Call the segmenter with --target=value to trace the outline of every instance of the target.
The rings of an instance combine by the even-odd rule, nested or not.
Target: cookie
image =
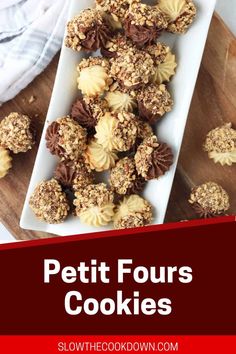
[[[94,185],[90,185],[83,189],[82,189],[75,193],[75,197],[74,204],[76,208],[76,214],[80,219],[82,223],[92,226],[99,227],[104,226],[110,223],[114,215],[114,208],[115,206],[113,202],[114,197],[112,192],[108,190],[104,183]]]
[[[218,184],[214,182],[207,182],[203,184],[193,188],[190,197],[189,202],[192,206],[197,214],[201,217],[207,218],[221,215],[227,212],[230,206],[228,193]]]
[[[114,218],[114,229],[122,229],[138,227],[142,227],[151,223],[153,218],[152,207],[150,203],[137,195],[132,195],[128,197],[125,197],[119,204],[116,211]]]
[[[66,195],[62,190],[61,185],[54,179],[49,180],[41,182],[35,189],[30,199],[29,204],[34,213],[38,219],[46,222],[50,224],[56,224],[61,223],[65,220],[68,215],[69,209],[69,204],[67,200]]]
[[[232,128],[232,123],[227,123],[222,126],[215,128],[208,133],[203,148],[208,154],[209,158],[212,159],[215,163],[219,163],[223,166],[227,165],[230,166],[234,163],[236,163],[236,130]]]
[[[27,115],[19,114],[21,113],[12,112],[0,122],[0,146],[9,150],[16,154],[26,152],[31,149],[35,143],[33,134],[31,128],[31,119]]]
[[[151,137],[146,139],[142,142],[138,148],[134,158],[136,167],[138,174],[142,176],[146,181],[159,178],[165,174],[170,168],[173,163],[173,153],[170,147],[165,143],[160,143],[155,135]]]

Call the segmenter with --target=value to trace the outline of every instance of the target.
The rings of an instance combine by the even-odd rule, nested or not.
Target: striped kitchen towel
[[[0,105],[5,102],[13,98],[35,78],[39,74],[45,69],[62,45],[62,40],[65,28],[69,0],[1,0],[0,3]]]

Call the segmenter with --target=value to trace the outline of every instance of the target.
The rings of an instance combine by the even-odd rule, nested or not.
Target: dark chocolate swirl
[[[149,122],[152,125],[158,121],[158,120],[162,118],[161,115],[157,114],[153,114],[150,110],[148,110],[142,102],[138,102],[138,106],[139,114],[140,118],[144,120]]]
[[[80,98],[76,100],[72,106],[71,113],[72,118],[76,120],[80,125],[86,128],[92,128],[96,126],[97,122],[97,121],[94,117],[90,108],[83,99],[84,98]]]
[[[143,190],[145,186],[146,182],[144,178],[140,176],[137,176],[137,177],[133,182],[131,187],[127,189],[126,195],[127,194],[128,195],[137,194],[143,191]]]
[[[148,171],[147,175],[147,179],[149,180],[156,179],[164,175],[170,168],[170,167],[173,163],[173,154],[171,148],[165,143],[160,143],[160,144],[153,152],[151,158],[151,166]]]
[[[59,123],[55,122],[54,122],[50,124],[50,125],[47,129],[45,138],[46,140],[46,145],[49,150],[50,150],[51,154],[59,156],[63,155],[64,151],[64,150],[59,144],[59,131],[60,127]]]
[[[159,35],[159,31],[160,32],[156,26],[151,26],[151,27],[132,24],[132,16],[128,16],[126,20],[124,22],[124,27],[126,36],[129,38],[140,48],[146,45],[150,45],[153,44]]]
[[[116,58],[118,54],[117,53],[117,52],[108,51],[110,50],[104,47],[103,48],[102,46],[101,51],[102,56],[103,56],[109,59],[114,58]]]
[[[200,204],[196,202],[192,206],[194,210],[200,217],[201,218],[206,218],[204,219],[211,218],[218,216],[222,216],[223,214],[218,215],[217,213],[217,215],[212,212],[209,208],[203,208]]]
[[[66,161],[59,162],[54,173],[55,178],[61,183],[63,187],[68,188],[72,187],[73,183],[73,181],[76,175],[76,171],[74,163],[71,161]]]
[[[102,47],[105,47],[106,43],[110,40],[112,34],[110,28],[105,24],[96,24],[94,26],[84,30],[84,35],[87,37],[81,41],[81,45],[84,50],[87,51],[95,51]]]

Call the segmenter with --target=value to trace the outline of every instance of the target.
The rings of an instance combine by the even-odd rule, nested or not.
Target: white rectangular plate
[[[153,224],[159,224],[163,223],[171,190],[187,118],[190,105],[199,69],[203,53],[208,31],[216,0],[195,0],[198,10],[197,18],[189,30],[186,35],[180,35],[164,34],[160,40],[166,42],[173,50],[177,57],[178,67],[176,75],[169,86],[175,102],[173,111],[166,115],[157,126],[157,134],[161,141],[168,143],[172,146],[175,156],[175,161],[170,171],[164,176],[158,180],[154,180],[148,183],[144,193],[144,197],[151,202],[155,209],[155,215]],[[46,130],[49,124],[59,117],[66,115],[70,112],[70,108],[73,102],[78,95],[76,66],[83,56],[83,53],[76,53],[69,49],[63,46],[54,87],[45,125],[34,168],[21,217],[20,226],[25,229],[42,231],[59,235],[67,235],[80,234],[108,230],[112,228],[112,224],[105,228],[95,228],[81,224],[78,218],[72,217],[68,218],[63,224],[55,225],[49,225],[36,219],[36,218],[29,206],[29,198],[37,184],[43,180],[51,178],[58,159],[51,155],[46,148],[45,139]],[[93,5],[95,0],[72,0],[69,15],[69,20],[83,9]]]

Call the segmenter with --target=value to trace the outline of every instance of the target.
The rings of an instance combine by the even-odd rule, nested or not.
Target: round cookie
[[[81,189],[77,192],[75,194],[76,199],[74,200],[74,204],[76,207],[75,213],[80,219],[83,224],[85,224],[97,227],[104,226],[110,223],[114,215],[114,208],[115,206],[113,202],[114,197],[112,192],[108,190],[104,183],[90,185],[83,189]]]
[[[96,0],[96,8],[103,13],[103,15],[106,20],[111,25],[114,30],[118,30],[121,29],[124,21],[124,19],[127,15],[130,5],[130,4],[138,1],[140,0]]]
[[[12,159],[8,150],[5,149],[0,147],[0,179],[5,177],[8,173],[12,166]]]
[[[80,161],[73,161],[69,160],[61,161],[57,164],[54,174],[55,179],[59,181],[62,186],[66,188],[73,188],[75,191],[81,188],[83,188],[90,184],[94,183],[94,177],[88,167],[83,160],[83,159],[78,160]]]
[[[141,48],[146,45],[154,43],[159,35],[161,31],[167,27],[168,23],[167,16],[156,7],[154,6],[150,6],[144,3],[138,2],[130,6],[129,12],[125,20],[124,25],[125,32],[126,36],[132,40],[137,46]]]
[[[116,150],[122,152],[128,151],[132,148],[135,143],[137,137],[138,131],[138,124],[136,116],[134,114],[122,111],[118,113],[110,112],[112,113],[106,113],[105,116],[100,119],[96,127],[96,136],[97,142],[105,148],[111,151]]]
[[[108,109],[108,105],[106,101],[107,100],[100,99],[96,97],[90,97],[84,96],[83,98],[81,97],[76,100],[73,104],[71,110],[71,117],[77,121],[81,126],[86,128],[90,130],[95,127],[98,121],[105,113]]]
[[[129,112],[133,112],[137,107],[136,92],[133,90],[128,90],[116,83],[111,86],[109,90],[105,96],[105,99],[108,105],[109,109],[113,112],[123,112],[121,111]]]
[[[230,207],[228,194],[221,186],[214,182],[207,182],[199,186],[193,188],[190,197],[189,202],[192,206],[197,214],[201,217],[208,218],[224,214]]]
[[[86,51],[95,51],[104,46],[111,36],[111,30],[107,24],[104,20],[101,13],[95,9],[90,8],[82,11],[79,15],[75,16],[72,20],[68,22],[67,27],[67,35],[65,39],[65,44],[67,47],[77,51],[85,50]]]
[[[222,126],[215,128],[208,133],[203,147],[206,152],[208,152],[209,159],[213,159],[214,163],[219,163],[223,166],[226,165],[230,166],[234,163],[236,163],[236,130],[232,128],[232,123],[227,123]]]
[[[114,229],[122,229],[140,227],[150,224],[152,221],[153,216],[151,204],[144,199],[136,195],[132,195],[128,197],[124,197],[123,201],[121,201],[116,210],[114,218]]]
[[[117,162],[114,168],[111,169],[110,178],[110,186],[114,192],[120,195],[125,195],[134,194],[138,193],[142,191],[145,185],[145,180],[139,176],[136,170],[134,159],[131,157],[125,157]]]
[[[16,154],[23,152],[26,152],[32,148],[35,142],[31,128],[31,121],[29,117],[20,113],[12,112],[0,122],[0,146],[9,150]]]
[[[163,143],[159,143],[156,136],[152,136],[152,137],[145,139],[141,145],[138,148],[134,158],[135,160],[136,167],[138,174],[142,176],[146,181],[154,179],[157,179],[165,174],[170,168],[173,163],[173,154],[171,148],[167,144]]]
[[[41,182],[35,189],[30,199],[29,204],[35,214],[37,218],[50,224],[55,224],[62,223],[66,218],[68,214],[69,208],[69,204],[67,200],[66,195],[62,190],[61,186],[59,184],[54,178],[50,180]]]
[[[59,118],[55,121],[51,123],[47,129],[46,134],[46,145],[52,154],[64,159],[78,160],[81,156],[86,148],[87,134],[86,130],[80,126],[77,122],[68,116]]]
[[[111,59],[111,76],[123,86],[128,89],[136,89],[150,82],[151,78],[155,73],[154,62],[151,56],[147,52],[138,49],[134,47],[132,47],[125,50],[121,51],[117,57]]]
[[[164,84],[159,85],[151,84],[147,86],[140,89],[137,93],[137,97],[139,112],[140,117],[145,120],[152,124],[159,120],[166,113],[171,111],[173,106],[173,101],[169,92]]]
[[[173,54],[168,46],[162,43],[159,43],[148,46],[146,49],[147,51],[151,56],[154,61],[155,71],[155,72],[152,78],[152,82],[158,84],[160,84],[164,82],[169,82],[171,78],[175,73],[177,65],[175,55]]]
[[[120,52],[124,51],[122,50],[128,50],[126,49],[131,48],[134,46],[132,42],[132,41],[125,37],[123,33],[118,32],[116,35],[115,35],[110,39],[106,43],[101,49],[101,54],[105,57],[110,59],[118,56]]]
[[[181,34],[186,32],[189,27],[192,23],[196,15],[197,11],[196,7],[192,1],[193,0],[158,0],[158,4],[157,6],[168,18],[168,22],[167,31],[174,33],[179,33]]]
[[[116,152],[104,148],[103,145],[98,144],[97,140],[96,139],[92,139],[89,143],[86,150],[84,155],[86,162],[92,170],[94,170],[98,172],[101,172],[107,170],[114,167],[115,163],[118,158]]]
[[[81,90],[82,94],[91,97],[100,96],[107,90],[108,90],[113,81],[110,76],[110,65],[107,59],[100,57],[90,57],[87,59],[83,59],[80,63],[77,68],[78,73],[79,73],[77,81],[79,90]]]

